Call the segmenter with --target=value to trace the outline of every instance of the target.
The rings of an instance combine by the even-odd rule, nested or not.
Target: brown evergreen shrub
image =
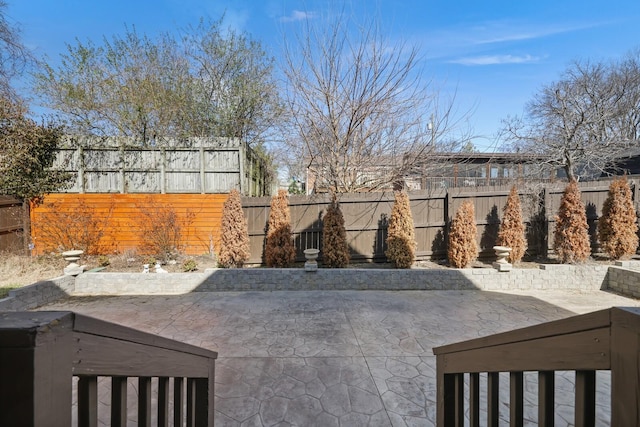
[[[407,193],[403,191],[395,191],[395,199],[388,225],[387,248],[385,254],[389,261],[394,263],[397,268],[410,268],[415,259],[416,244],[414,226],[410,205],[410,201]]]
[[[236,189],[233,188],[223,206],[221,226],[221,236],[220,249],[218,257],[218,264],[223,267],[228,268],[240,268],[250,258],[250,248],[247,222],[242,209],[242,204],[240,194]]]
[[[475,218],[475,211],[474,204],[470,201],[466,201],[461,204],[452,222],[449,236],[448,255],[448,259],[451,266],[458,268],[463,268],[475,261],[478,255],[477,232],[477,228]]]
[[[515,185],[513,186],[508,197],[503,210],[503,216],[498,234],[497,245],[510,247],[512,250],[509,255],[509,262],[514,263],[519,262],[524,256],[527,246],[525,231],[525,226],[522,217],[522,210],[519,196]]]
[[[349,264],[350,258],[349,248],[346,239],[346,232],[344,224],[344,218],[338,202],[334,194],[323,219],[322,256],[322,261],[324,266],[331,268],[344,268]]]
[[[271,201],[266,240],[265,255],[265,262],[268,267],[289,267],[295,261],[296,251],[292,238],[290,212],[286,190],[279,190],[277,195],[273,197]]]
[[[602,250],[612,259],[628,258],[635,253],[638,245],[638,238],[637,234],[638,228],[636,222],[636,211],[633,204],[631,191],[626,177],[614,180],[610,185],[607,198],[603,205],[602,214],[598,221],[598,236]]]
[[[590,244],[585,206],[581,199],[581,194],[577,182],[574,180],[567,185],[562,197],[558,213],[555,218],[554,242],[553,248],[561,263],[574,263],[586,261],[590,254]]]

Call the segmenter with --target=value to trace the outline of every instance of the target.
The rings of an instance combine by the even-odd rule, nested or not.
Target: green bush
[[[193,259],[188,259],[183,262],[182,267],[183,271],[185,272],[189,272],[196,271],[197,269],[197,264],[195,260]]]
[[[410,268],[415,259],[416,244],[414,226],[409,198],[406,192],[402,191],[395,191],[395,199],[388,225],[387,244],[387,249],[385,254],[389,261],[394,263],[397,268]]]

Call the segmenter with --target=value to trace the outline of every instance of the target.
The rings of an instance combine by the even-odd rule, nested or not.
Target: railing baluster
[[[196,425],[195,420],[196,404],[196,395],[195,380],[192,378],[187,378],[187,411],[186,415],[187,419],[187,427],[195,427]]]
[[[575,415],[575,423],[576,427],[595,427],[595,404],[596,382],[595,371],[591,370],[577,370],[576,375]]]
[[[97,427],[98,423],[97,402],[97,377],[93,376],[80,376],[78,382],[77,388],[78,398],[78,423],[79,427]]]
[[[209,411],[209,406],[212,402],[209,395],[209,378],[199,378],[195,380],[195,390],[196,394],[195,399],[195,425],[198,427],[204,427],[213,426],[213,419],[209,417],[213,417],[213,411]]]
[[[111,382],[111,423],[112,427],[127,427],[127,377],[112,377]]]
[[[487,423],[489,427],[498,427],[499,423],[499,372],[489,372],[487,375]]]
[[[455,380],[453,374],[441,374],[439,371],[438,376],[437,392],[438,396],[438,425],[445,427],[454,426],[455,416]]]
[[[174,426],[183,426],[184,411],[183,413],[184,395],[183,378],[177,376],[174,380]]]
[[[454,375],[455,391],[455,425],[460,427],[464,426],[464,373],[460,373]]]
[[[555,380],[555,371],[540,371],[538,377],[539,386],[538,395],[538,427],[554,427],[554,418],[555,410],[554,406]]]
[[[469,386],[470,394],[469,401],[469,405],[470,427],[480,427],[480,373],[471,373],[470,376]]]
[[[523,387],[523,372],[510,372],[510,427],[523,427],[524,413],[523,408],[524,404]]]
[[[159,377],[158,380],[158,404],[157,411],[158,427],[168,427],[169,423],[169,413],[168,409],[169,405],[169,377]]]
[[[138,426],[143,427],[151,427],[151,377],[139,377],[138,382],[139,389],[138,392]]]

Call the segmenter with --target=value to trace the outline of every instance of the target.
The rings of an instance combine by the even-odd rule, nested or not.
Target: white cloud
[[[293,22],[305,20],[314,18],[315,14],[314,12],[310,12],[295,10],[288,16],[284,16],[279,19],[282,22]]]
[[[484,55],[480,56],[476,56],[459,58],[447,62],[470,66],[494,65],[509,64],[522,64],[526,63],[537,62],[541,58],[530,55],[524,55],[520,56],[514,55]]]
[[[472,43],[479,45],[500,43],[536,39],[549,36],[583,30],[603,25],[602,23],[594,23],[563,26],[565,25],[547,25],[535,26],[529,29],[515,28],[522,25],[518,23],[491,23],[486,26],[482,27],[480,31],[477,31],[474,37],[478,37]]]

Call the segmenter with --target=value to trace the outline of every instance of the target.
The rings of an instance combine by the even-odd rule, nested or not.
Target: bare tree
[[[12,85],[13,78],[21,74],[25,68],[32,63],[33,59],[31,53],[24,45],[21,40],[18,26],[11,23],[10,18],[6,15],[7,1],[0,0],[0,93],[3,98],[9,100],[16,100],[17,95]]]
[[[374,21],[361,25],[343,14],[319,22],[308,20],[303,23],[295,41],[285,40],[284,71],[289,85],[286,90],[289,124],[286,141],[291,148],[289,153],[304,161],[319,184],[339,192],[349,192],[378,189],[401,179],[435,150],[450,151],[465,140],[448,136],[454,128],[453,98],[444,102],[421,77],[418,49],[404,43],[388,44]]]
[[[504,131],[512,149],[520,152],[544,155],[547,160],[543,162],[546,167],[563,169],[569,181],[599,174],[607,168],[612,166],[637,138],[638,112],[639,103],[637,67],[630,61],[625,68],[615,63],[593,63],[586,61],[578,61],[570,65],[559,80],[543,87],[526,107],[525,116],[508,118],[504,122]]]
[[[43,71],[36,75],[36,90],[43,98],[46,105],[59,113],[69,124],[71,130],[79,133],[113,136],[132,136],[144,143],[157,139],[202,136],[240,137],[254,146],[261,144],[280,111],[280,103],[273,73],[273,61],[256,41],[251,40],[248,35],[236,33],[222,28],[221,21],[201,21],[199,25],[190,27],[176,35],[164,33],[156,38],[138,34],[134,28],[127,28],[123,36],[116,35],[99,43],[88,41],[67,45],[67,52],[56,67],[43,63]]]

